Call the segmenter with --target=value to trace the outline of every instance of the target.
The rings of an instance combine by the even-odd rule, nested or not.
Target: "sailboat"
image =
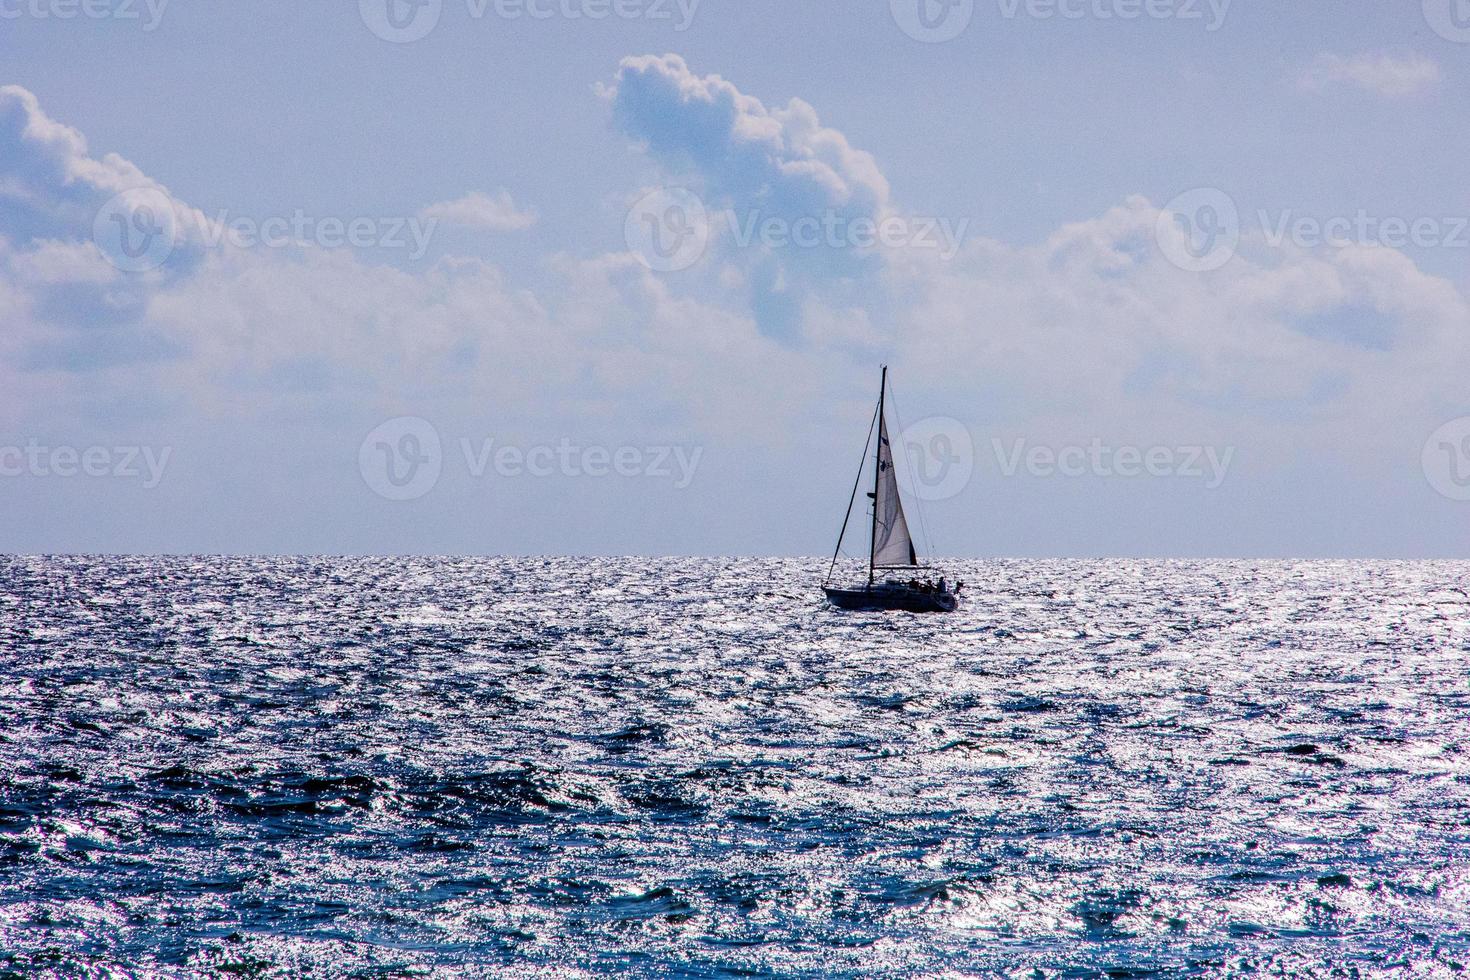
[[[876,414],[877,441],[874,459],[874,490],[866,495],[872,500],[867,583],[844,588],[833,587],[831,583],[863,472],[859,471],[823,590],[827,598],[834,606],[846,610],[894,610],[916,612],[949,612],[957,609],[960,584],[950,589],[941,575],[936,583],[932,578],[933,570],[921,564],[909,530],[899,489],[885,415],[887,369],[884,365]],[[931,573],[922,581],[916,576],[921,570]]]

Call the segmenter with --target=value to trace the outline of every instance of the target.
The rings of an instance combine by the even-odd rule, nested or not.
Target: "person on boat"
[[[945,580],[943,576],[941,576],[938,582],[938,590],[941,594],[945,593],[946,589],[946,585]]]

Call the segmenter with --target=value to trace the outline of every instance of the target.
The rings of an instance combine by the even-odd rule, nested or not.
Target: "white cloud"
[[[680,277],[654,275],[629,254],[551,257],[546,289],[532,293],[483,260],[449,259],[413,271],[369,264],[347,249],[179,249],[159,276],[112,275],[89,238],[95,210],[122,177],[158,186],[118,156],[93,159],[80,135],[45,118],[28,93],[0,92],[0,123],[16,136],[0,177],[0,412],[46,418],[67,406],[114,405],[143,390],[206,420],[382,417],[405,410],[451,418],[482,412],[504,425],[702,434],[741,446],[817,444],[863,413],[871,365],[886,354],[908,390],[956,413],[980,391],[1000,391],[1006,416],[1094,435],[1109,427],[1186,428],[1185,439],[1367,448],[1406,440],[1431,406],[1456,403],[1470,362],[1470,310],[1457,290],[1391,249],[1274,250],[1248,237],[1231,263],[1209,275],[1185,273],[1164,260],[1153,238],[1160,209],[1140,196],[1060,229],[1034,247],[973,239],[948,263],[930,249],[879,250],[856,286],[832,285],[815,262],[800,270],[808,290],[792,298],[800,342],[763,334],[753,277],[791,289],[790,256],[777,256],[772,270],[723,250]],[[647,141],[667,175],[694,173],[732,203],[804,202],[898,213],[878,164],[800,103],[773,112],[717,77],[699,78],[673,58],[628,60],[609,94],[630,132]],[[507,196],[487,199],[493,215],[521,214]],[[446,220],[464,201],[436,205]],[[464,212],[484,217],[474,194]]]
[[[814,107],[795,97],[784,107],[771,108],[717,75],[698,76],[678,54],[624,58],[612,83],[600,88],[624,134],[644,145],[670,182],[690,185],[703,199],[718,227],[731,218],[736,226],[753,228],[759,222],[831,221],[850,228],[854,222],[880,220],[892,212],[889,183],[871,154],[853,147],[843,133],[823,125]],[[737,278],[748,285],[745,299],[763,332],[792,346],[800,340],[802,314],[819,296],[845,305],[841,292],[874,275],[877,264],[872,248],[787,248],[777,255],[763,248],[735,248],[730,241],[719,240],[711,252],[718,260],[739,266]]]
[[[1421,93],[1436,85],[1441,77],[1439,65],[1432,59],[1413,53],[1401,56],[1367,53],[1349,56],[1326,52],[1319,54],[1301,78],[1301,86],[1308,91],[1322,92],[1336,85],[1351,85],[1387,98],[1401,98]]]
[[[1225,267],[1209,275],[1184,272],[1166,261],[1152,239],[1159,208],[1135,196],[1101,216],[1063,228],[1039,246],[1015,247],[992,241],[974,241],[957,261],[946,264],[929,255],[908,253],[887,268],[892,290],[907,297],[899,327],[907,370],[965,403],[977,391],[1004,392],[1001,417],[1023,421],[1029,430],[1082,441],[1097,434],[1159,439],[1161,431],[1304,459],[1318,455],[1381,460],[1423,440],[1425,423],[1462,401],[1456,381],[1470,369],[1470,306],[1450,283],[1422,273],[1406,255],[1387,248],[1366,247],[1328,250],[1273,249],[1251,238]]]
[[[122,192],[154,192],[176,208],[178,229],[186,239],[208,224],[201,213],[185,208],[158,182],[115,153],[93,158],[81,132],[49,118],[41,109],[34,95],[22,87],[10,85],[0,87],[0,143],[8,150],[0,175],[0,215],[6,224],[0,230],[35,240],[90,239],[97,214],[107,201]]]
[[[739,206],[765,202],[778,211],[791,208],[850,207],[871,215],[881,213],[889,201],[889,184],[871,154],[852,147],[842,132],[823,126],[813,106],[794,98],[783,108],[770,109],[717,75],[697,76],[677,54],[624,58],[613,84],[602,89],[626,134],[645,143],[668,167],[695,170],[721,202]]]
[[[472,192],[458,199],[429,205],[419,213],[421,218],[474,229],[497,231],[523,230],[535,224],[539,217],[533,209],[518,209],[508,191],[503,189],[493,196],[480,192]]]
[[[98,416],[130,401],[166,402],[198,424],[274,417],[340,419],[407,410],[453,418],[468,412],[493,415],[495,426],[540,426],[546,438],[595,426],[687,437],[691,428],[727,431],[788,410],[778,392],[797,387],[811,365],[801,356],[782,366],[748,314],[671,292],[670,285],[628,256],[552,257],[550,302],[512,283],[490,262],[452,257],[412,272],[369,262],[348,249],[237,247],[228,238],[206,249],[185,237],[158,270],[125,274],[109,263],[92,238],[95,217],[117,187],[163,188],[120,157],[92,158],[82,135],[47,118],[29,92],[12,88],[0,93],[0,128],[12,142],[0,175],[0,422],[23,431]],[[524,223],[526,216],[507,196],[472,195],[428,209],[474,222]],[[210,226],[202,214],[171,198],[183,236]],[[759,379],[738,393],[727,383],[733,374]]]
[[[34,284],[51,284],[74,283],[101,284],[115,281],[119,276],[118,270],[108,262],[99,248],[91,240],[86,242],[41,240],[30,251],[12,256],[11,269],[21,280]]]

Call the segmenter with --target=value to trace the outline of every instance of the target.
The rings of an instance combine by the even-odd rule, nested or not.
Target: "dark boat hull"
[[[958,600],[954,593],[916,590],[905,587],[893,587],[877,585],[869,588],[853,589],[823,588],[829,601],[835,606],[844,610],[865,611],[951,612],[957,608]]]

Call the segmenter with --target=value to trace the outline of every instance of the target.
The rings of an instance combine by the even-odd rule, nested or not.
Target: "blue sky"
[[[1470,473],[1468,366],[1470,33],[1453,0],[1315,5],[1209,0],[774,2],[556,0],[533,5],[453,0],[397,20],[427,34],[407,44],[380,38],[384,3],[214,5],[114,0],[0,2],[0,246],[0,549],[97,551],[818,554],[830,546],[855,466],[880,362],[890,363],[910,444],[908,479],[939,551],[967,555],[1464,555],[1470,542],[1460,476]],[[170,218],[166,254],[125,255],[109,237],[144,209]],[[661,256],[637,230],[676,236],[698,229],[698,254]],[[918,3],[957,36],[934,44],[912,37]]]

